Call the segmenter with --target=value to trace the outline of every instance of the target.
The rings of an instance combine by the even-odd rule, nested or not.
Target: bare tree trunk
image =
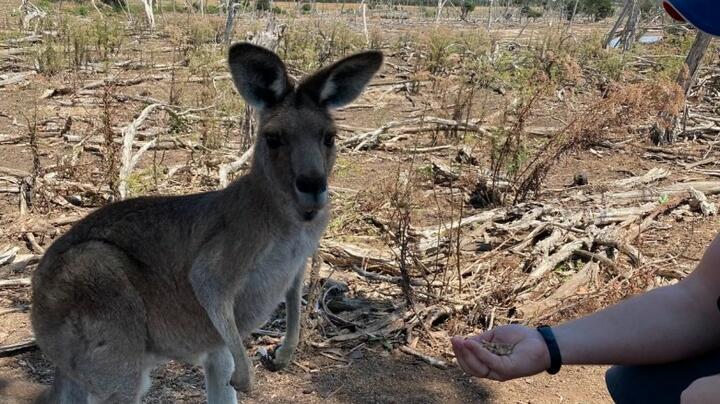
[[[683,93],[686,97],[695,80],[699,71],[699,65],[708,47],[712,37],[699,30],[694,42],[678,75],[676,82],[683,89]],[[685,125],[687,118],[687,105],[685,105],[682,116],[673,116],[669,117],[661,113],[658,120],[653,126],[650,133],[652,142],[657,145],[672,144],[677,140],[678,134],[684,130]],[[669,122],[669,125],[663,126],[662,122]]]
[[[95,1],[96,0],[91,0],[91,3],[93,7],[97,12],[100,16],[101,19],[104,19],[104,15],[98,7]]]
[[[437,0],[437,5],[436,18],[436,22],[435,20],[436,25],[439,25],[441,16],[442,10],[445,5],[447,0]]]
[[[143,4],[144,7],[147,20],[150,29],[154,29],[155,27],[155,23],[153,7],[153,0],[141,0]]]
[[[641,11],[637,5],[637,0],[632,0],[632,10],[625,29],[623,37],[623,51],[626,51],[631,48],[635,40],[637,27],[640,19],[640,15]]]
[[[226,44],[230,42],[232,38],[232,34],[234,27],[235,20],[235,16],[237,11],[237,4],[235,0],[227,0],[226,5],[226,13],[227,11],[225,30],[223,39]]]
[[[603,48],[607,49],[614,38],[618,29],[624,20],[627,13],[631,8],[632,0],[626,0],[623,8],[611,30],[610,30],[604,43]]]
[[[492,18],[493,4],[493,0],[490,0],[489,3],[488,11],[487,30],[491,30]]]
[[[677,78],[677,82],[681,87],[685,95],[687,95],[697,76],[699,65],[708,47],[712,37],[708,34],[701,31],[698,31],[694,42],[687,56],[684,64]]]
[[[578,6],[579,0],[575,0],[575,1],[572,13],[568,23],[567,32],[570,33],[572,29],[573,22],[576,15],[577,10]]]
[[[367,24],[366,10],[367,6],[366,5],[365,0],[362,0],[361,5],[362,10],[363,26],[363,31],[366,41],[366,46],[369,46],[370,44],[369,34]]]

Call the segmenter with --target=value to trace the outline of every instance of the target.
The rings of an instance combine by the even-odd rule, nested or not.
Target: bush
[[[531,18],[534,19],[539,18],[543,16],[543,12],[540,10],[533,8],[526,4],[521,9],[521,15],[527,18]]]
[[[594,17],[592,18],[597,22],[611,16],[614,14],[614,4],[612,0],[578,0],[576,14],[581,14]],[[572,18],[575,7],[576,0],[565,0],[564,7],[566,17],[568,20]]]
[[[306,3],[302,5],[301,9],[301,13],[304,14],[308,14],[312,12],[312,5],[307,3]]]
[[[256,0],[255,6],[256,10],[261,11],[270,11],[272,7],[271,6],[271,1],[269,0]]]
[[[473,12],[476,6],[476,0],[462,0],[460,7],[461,11],[461,18],[462,20],[466,20],[468,15]]]

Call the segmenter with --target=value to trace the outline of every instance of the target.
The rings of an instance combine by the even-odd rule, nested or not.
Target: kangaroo
[[[272,370],[288,366],[298,343],[302,282],[307,259],[314,252],[329,220],[328,176],[335,162],[335,132],[332,110],[354,101],[383,64],[382,52],[370,51],[349,56],[295,83],[288,75],[285,65],[274,52],[248,43],[236,43],[228,49],[228,66],[239,94],[257,111],[258,129],[250,170],[223,190],[182,196],[140,197],[111,204],[88,215],[49,247],[32,278],[33,301],[31,318],[38,345],[56,367],[54,383],[37,402],[58,403],[138,403],[150,386],[149,371],[160,363],[172,359],[203,365],[208,403],[237,403],[237,391],[250,392],[253,381],[252,367],[242,339],[265,322],[284,297],[287,310],[287,330],[283,342],[267,362]]]

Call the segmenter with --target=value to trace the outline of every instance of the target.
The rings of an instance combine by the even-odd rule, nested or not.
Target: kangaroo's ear
[[[288,77],[285,65],[276,54],[265,48],[248,43],[236,43],[230,47],[228,54],[228,62],[231,74],[236,87],[243,98],[253,107],[258,110],[268,108],[277,103],[291,90],[292,86]]]
[[[308,95],[318,104],[329,109],[338,108],[350,103],[358,97],[374,75],[380,68],[383,62],[383,54],[378,51],[369,51],[350,56],[335,63],[315,73],[301,82],[297,91]]]

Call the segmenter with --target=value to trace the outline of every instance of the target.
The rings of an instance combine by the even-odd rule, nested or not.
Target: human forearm
[[[560,348],[564,364],[646,364],[668,362],[701,353],[716,346],[720,336],[720,314],[715,303],[715,298],[695,279],[687,279],[679,284],[655,290],[591,315],[553,328]]]

